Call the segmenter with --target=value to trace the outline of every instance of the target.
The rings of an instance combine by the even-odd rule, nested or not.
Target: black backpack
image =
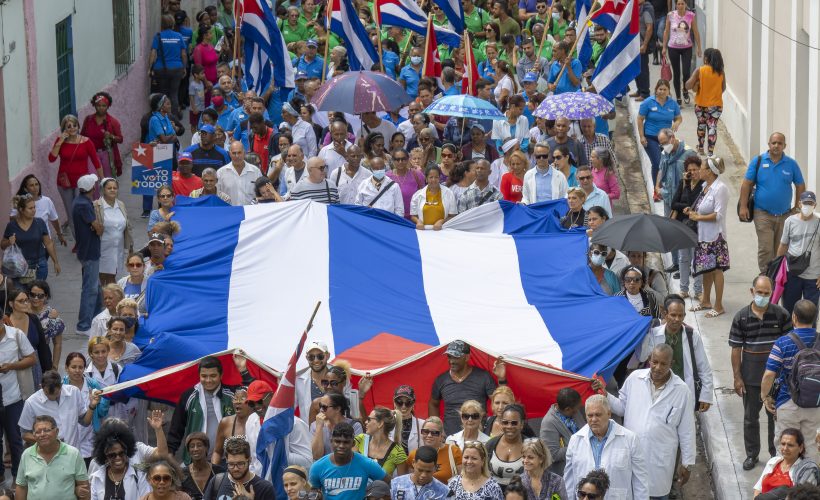
[[[820,408],[820,348],[817,335],[811,347],[807,347],[795,332],[790,332],[789,336],[799,349],[794,358],[790,374],[787,381],[791,398],[798,407],[805,408]]]

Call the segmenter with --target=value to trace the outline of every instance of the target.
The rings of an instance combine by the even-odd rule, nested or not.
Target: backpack
[[[820,345],[816,334],[814,344],[808,348],[795,333],[791,332],[789,336],[799,349],[793,360],[792,368],[787,381],[791,398],[798,407],[805,408],[820,408]]]

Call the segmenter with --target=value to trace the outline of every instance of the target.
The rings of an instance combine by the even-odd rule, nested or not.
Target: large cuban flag
[[[233,8],[239,8],[242,13],[241,33],[245,41],[245,76],[248,86],[260,94],[268,88],[272,79],[275,87],[295,88],[294,78],[295,74],[284,39],[278,27],[277,22],[266,1],[258,0],[245,0],[241,4],[237,3]]]
[[[379,210],[341,205],[331,206],[305,201],[237,207],[178,206],[175,217],[182,229],[164,269],[151,277],[146,294],[150,315],[135,340],[145,351],[138,363],[125,369],[124,379],[230,347],[240,347],[278,370],[287,367],[292,347],[317,301],[322,301],[310,339],[326,342],[332,356],[346,358],[365,345],[377,352],[382,367],[459,338],[496,354],[519,358],[585,375],[611,373],[620,360],[627,356],[645,334],[649,319],[639,316],[624,298],[604,295],[586,263],[586,233],[562,231],[557,220],[568,208],[565,200],[529,206],[497,201],[469,211],[448,222],[442,231],[420,231],[404,219]]]
[[[342,39],[347,49],[348,60],[351,71],[370,71],[372,66],[379,61],[379,56],[369,37],[367,32],[361,21],[351,0],[330,0],[331,12],[330,30]]]
[[[619,16],[611,38],[607,46],[601,55],[592,80],[593,85],[599,94],[607,99],[611,100],[624,90],[629,84],[640,72],[640,42],[639,38],[640,24],[639,4],[637,0],[613,0],[605,2],[600,12]]]

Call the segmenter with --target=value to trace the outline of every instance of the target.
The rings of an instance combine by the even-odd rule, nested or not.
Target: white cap
[[[306,353],[311,351],[312,350],[317,349],[322,351],[323,352],[328,352],[327,344],[323,342],[319,341],[314,341],[307,344],[305,350]]]
[[[83,176],[79,178],[77,182],[77,186],[80,191],[88,192],[93,190],[98,180],[97,175],[92,173]]]

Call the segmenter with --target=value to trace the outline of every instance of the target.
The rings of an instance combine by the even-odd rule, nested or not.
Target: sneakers
[[[141,215],[141,218],[145,219],[149,218],[150,214],[150,211],[143,211]]]
[[[673,265],[663,270],[667,273],[673,273],[679,271],[679,266],[676,264]]]
[[[75,333],[78,335],[81,335],[88,336],[90,332],[90,329],[86,330],[82,330],[78,328],[77,328]]]

